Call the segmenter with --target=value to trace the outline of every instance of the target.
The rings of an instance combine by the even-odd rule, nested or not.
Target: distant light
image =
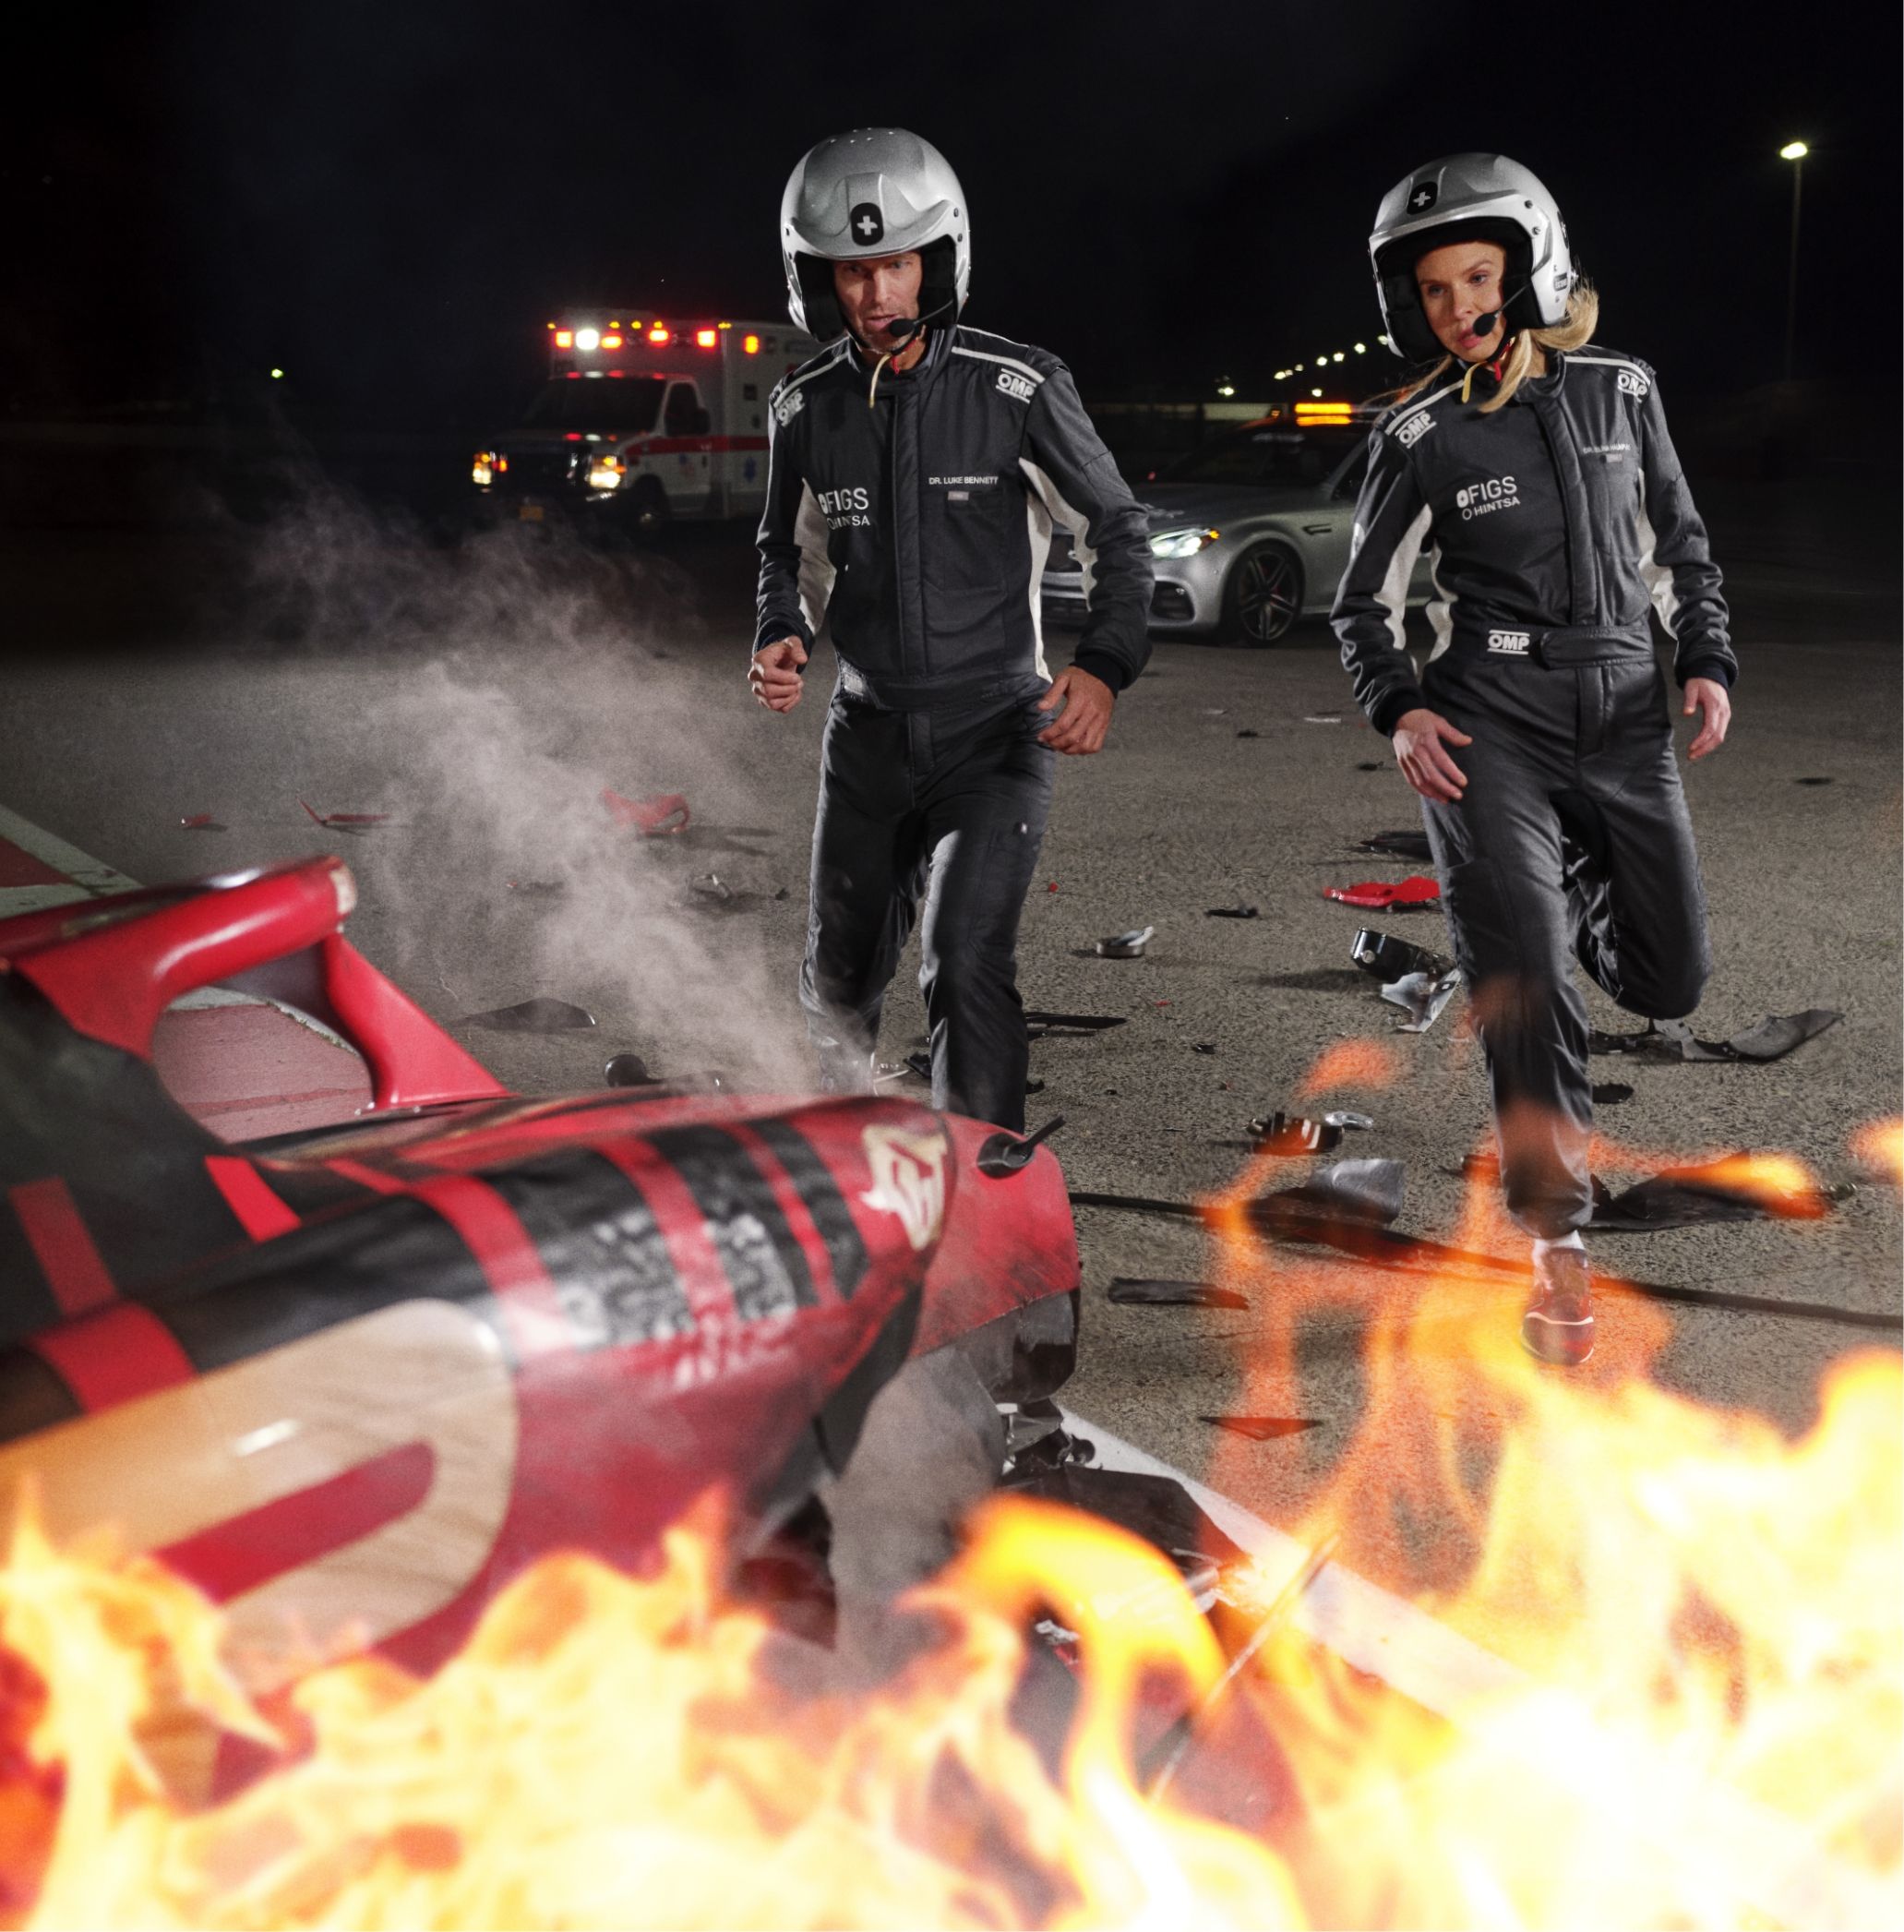
[[[1229,398],[1234,396],[1235,390],[1232,385],[1225,384],[1219,386],[1217,392],[1221,397]]]
[[[1377,340],[1384,346],[1392,346],[1390,340],[1385,334],[1379,334]]]
[[[573,331],[564,330],[557,332],[555,338],[556,346],[559,349],[568,349],[573,346]]]
[[[647,332],[647,340],[653,344],[665,345],[671,340],[670,332],[663,324],[656,322]]]
[[[1786,144],[1779,151],[1780,158],[1790,161],[1798,161],[1805,157],[1809,152],[1808,145],[1800,139]]]
[[[617,350],[623,346],[623,339],[619,333],[611,333],[602,336],[601,346],[605,350]]]
[[[1366,344],[1362,342],[1359,342],[1354,344],[1354,352],[1359,354],[1366,354]]]
[[[600,332],[591,328],[577,331],[575,337],[575,346],[581,351],[590,352],[594,351],[600,344],[601,339]]]
[[[743,341],[743,352],[748,354],[757,354],[760,348],[760,338],[755,334],[747,334]]]
[[[718,328],[724,330],[732,329],[734,325],[729,321],[723,320],[718,324]]]
[[[1323,390],[1318,387],[1311,390],[1311,395],[1316,398],[1321,398],[1323,394]]]
[[[1335,352],[1332,360],[1336,363],[1342,363],[1345,359],[1345,352]]]
[[[554,330],[557,326],[553,321],[545,323],[545,328],[550,330]]]
[[[707,328],[697,330],[695,341],[698,346],[703,348],[714,348],[717,344],[717,333],[714,329]]]
[[[282,368],[274,366],[269,371],[269,375],[272,379],[282,379],[285,372]]]
[[[607,324],[607,328],[611,330],[617,330],[621,329],[622,325],[618,319],[611,318]]]

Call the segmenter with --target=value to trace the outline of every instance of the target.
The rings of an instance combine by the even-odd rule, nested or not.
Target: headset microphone
[[[896,340],[904,341],[922,330],[935,318],[956,306],[957,297],[955,295],[926,314],[918,317],[899,318],[889,325],[886,333]]]
[[[1501,311],[1497,310],[1477,318],[1471,328],[1472,334],[1479,338],[1491,334],[1501,317]]]

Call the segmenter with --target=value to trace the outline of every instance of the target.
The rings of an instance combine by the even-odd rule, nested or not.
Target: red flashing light
[[[601,347],[605,350],[611,350],[619,349],[623,344],[623,338],[618,334],[611,334],[604,335],[601,342]]]
[[[556,331],[555,340],[556,346],[560,349],[568,349],[573,347],[573,331],[566,330]]]
[[[575,441],[583,439],[583,432],[568,432],[565,437],[566,440]]]
[[[714,348],[717,342],[717,331],[713,329],[703,329],[697,331],[696,342],[698,346],[703,348]]]
[[[743,350],[746,354],[757,354],[760,348],[760,340],[758,335],[748,334],[743,339]]]
[[[572,369],[566,372],[569,379],[581,379],[581,372]]]
[[[610,379],[619,379],[625,378],[626,372],[619,368],[608,370],[607,374]]]
[[[671,339],[670,331],[662,324],[657,323],[647,330],[647,339],[652,344],[665,345]]]

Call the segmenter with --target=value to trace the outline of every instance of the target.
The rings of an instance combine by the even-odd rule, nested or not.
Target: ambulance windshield
[[[524,426],[643,434],[655,426],[667,378],[660,376],[632,376],[619,378],[550,379],[534,397],[524,417]]]

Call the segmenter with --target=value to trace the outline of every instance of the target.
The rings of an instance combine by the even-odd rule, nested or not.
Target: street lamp
[[[1786,143],[1779,151],[1780,158],[1792,163],[1792,191],[1787,311],[1784,355],[1784,379],[1789,382],[1794,378],[1796,282],[1800,227],[1802,162],[1809,151],[1807,144],[1800,139]]]

